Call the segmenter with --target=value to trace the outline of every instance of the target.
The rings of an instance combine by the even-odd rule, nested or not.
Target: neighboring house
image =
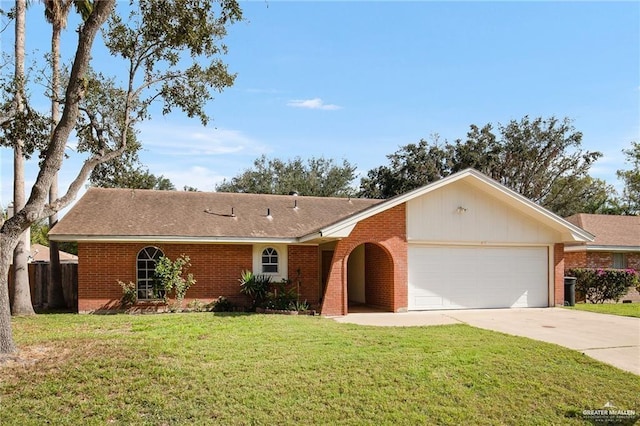
[[[299,282],[302,297],[325,315],[345,315],[351,304],[364,304],[388,311],[473,308],[540,307],[559,305],[564,303],[564,244],[586,243],[594,240],[592,235],[476,171],[469,169],[389,200],[375,200],[225,193],[189,192],[91,188],[48,234],[53,241],[78,241],[79,264],[78,279],[78,308],[80,312],[117,308],[122,291],[117,281],[136,282],[140,304],[148,303],[155,261],[163,254],[173,259],[184,253],[191,258],[191,270],[197,282],[187,293],[187,299],[209,301],[223,295],[236,303],[249,302],[239,292],[239,279],[242,269],[272,275],[275,280],[286,278]]]
[[[570,245],[565,246],[565,268],[598,268],[633,269],[640,272],[640,216],[599,215],[595,214],[577,214],[567,218],[567,220],[594,235],[595,239],[585,245],[574,246]],[[622,300],[640,301],[640,295],[634,288]]]
[[[30,254],[29,258],[31,262],[50,262],[50,254],[49,247],[39,244],[31,244],[30,250]],[[59,251],[59,258],[61,263],[77,263],[78,258],[77,256],[63,251]]]
[[[595,214],[576,214],[565,219],[595,236],[594,240],[584,245],[574,246],[568,244],[565,248],[565,265],[566,269],[578,267],[598,268],[631,269],[640,270],[640,216],[599,215]]]

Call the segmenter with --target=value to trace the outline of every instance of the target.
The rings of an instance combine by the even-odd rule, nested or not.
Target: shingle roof
[[[50,262],[50,251],[49,247],[38,244],[32,244],[30,252],[33,261],[38,262]],[[77,262],[78,258],[77,256],[63,251],[59,251],[59,257],[61,262]]]
[[[85,194],[48,234],[56,240],[108,237],[153,237],[203,239],[219,238],[254,239],[292,239],[308,234],[383,201],[379,200],[231,193],[90,188]]]
[[[599,215],[597,214],[585,214],[581,213],[566,218],[566,220],[578,226],[595,235],[595,241],[586,244],[589,246],[615,246],[620,247],[624,246],[635,247],[640,247],[640,216]]]

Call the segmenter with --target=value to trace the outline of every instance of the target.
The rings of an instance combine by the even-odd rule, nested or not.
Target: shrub
[[[194,299],[187,304],[187,308],[192,311],[195,312],[202,312],[208,310],[208,305],[206,304],[202,301],[198,299]]]
[[[251,271],[245,270],[241,272],[241,277],[239,280],[241,288],[240,287],[240,292],[248,296],[252,299],[250,308],[253,312],[254,309],[263,305],[266,297],[271,285],[271,277],[267,275],[254,275]]]
[[[125,308],[129,307],[133,305],[137,302],[137,297],[136,284],[132,282],[126,283],[118,280],[118,284],[121,286],[123,293],[121,300],[121,306]]]
[[[265,308],[277,310],[293,310],[290,305],[298,300],[298,295],[290,280],[283,279],[283,280],[274,284],[272,290],[267,294]]]
[[[289,308],[290,310],[299,311],[308,311],[310,308],[310,306],[306,300],[302,301],[297,301],[291,302]]]
[[[232,312],[235,308],[234,304],[225,297],[221,296],[211,304],[211,310],[214,312]]]
[[[625,295],[631,286],[638,286],[638,274],[632,269],[621,270],[617,269],[603,269],[581,268],[575,268],[567,271],[569,275],[577,278],[576,285],[576,291],[584,294],[586,300],[591,303],[602,303],[607,300],[619,301],[621,297]]]
[[[156,264],[155,271],[156,278],[159,282],[161,287],[164,291],[165,302],[168,293],[173,290],[175,295],[176,303],[172,310],[181,310],[182,302],[188,289],[196,282],[192,274],[188,274],[186,278],[183,276],[184,270],[190,267],[190,258],[183,254],[174,261],[165,256],[161,257]]]

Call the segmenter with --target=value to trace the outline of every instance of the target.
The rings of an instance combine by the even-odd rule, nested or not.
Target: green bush
[[[225,297],[221,296],[211,304],[211,310],[214,312],[232,312],[235,308],[234,304]]]
[[[160,258],[156,264],[155,271],[156,278],[160,284],[166,303],[167,294],[173,290],[175,295],[176,306],[171,309],[181,310],[182,302],[188,289],[196,282],[192,274],[188,274],[185,279],[183,272],[191,266],[189,257],[183,254],[174,261],[164,256]]]
[[[208,305],[204,302],[198,299],[194,299],[187,304],[187,309],[194,312],[200,312],[207,311],[208,309]]]
[[[241,288],[240,292],[252,298],[250,310],[254,311],[259,308],[278,310],[309,310],[309,305],[306,301],[302,302],[300,300],[299,288],[301,283],[298,271],[298,278],[295,283],[287,278],[277,282],[272,282],[271,277],[267,275],[254,275],[250,270],[243,271],[239,280]]]
[[[241,288],[240,287],[240,292],[251,298],[251,305],[250,309],[253,311],[258,307],[262,307],[269,291],[271,284],[271,277],[267,275],[254,275],[251,271],[245,270],[241,272],[241,277],[239,280]]]
[[[611,269],[575,268],[567,271],[568,275],[577,278],[576,285],[576,292],[582,293],[587,301],[591,303],[602,303],[607,300],[619,301],[621,297],[625,295],[632,286],[638,286],[639,282],[638,273],[632,269],[621,270],[619,269]]]
[[[118,280],[118,284],[121,286],[123,293],[121,300],[121,306],[125,308],[132,306],[137,302],[137,297],[136,284],[132,282],[126,283]]]
[[[268,309],[281,310],[292,310],[292,304],[298,301],[298,294],[295,287],[292,284],[290,280],[283,279],[283,280],[274,284],[271,291],[267,293],[266,302],[264,307]]]

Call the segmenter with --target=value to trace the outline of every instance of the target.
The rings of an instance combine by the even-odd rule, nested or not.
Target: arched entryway
[[[375,243],[363,243],[354,248],[349,255],[347,262],[347,288],[348,312],[385,311],[393,312],[394,291],[393,268],[393,259],[385,248]]]

